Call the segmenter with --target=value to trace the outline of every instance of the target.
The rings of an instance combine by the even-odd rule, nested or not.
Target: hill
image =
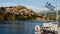
[[[52,12],[48,10],[47,13],[47,15],[46,12],[47,11],[43,11],[38,14],[42,14],[40,15],[45,16],[45,14],[46,14],[46,18],[47,17],[52,20],[52,19],[55,20],[56,20],[56,11],[52,11]],[[60,10],[58,10],[58,15],[60,15]],[[59,18],[60,20],[60,17],[58,17]]]
[[[19,5],[18,6],[14,6],[4,7],[0,7],[0,20],[23,20],[32,19],[36,19],[36,17],[43,17],[41,16],[37,13],[32,10],[27,8],[27,7]]]

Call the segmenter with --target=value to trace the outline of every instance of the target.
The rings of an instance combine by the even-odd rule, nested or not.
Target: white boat
[[[58,12],[57,8],[58,10],[57,6],[58,7],[57,3],[58,5],[57,0],[56,1],[56,22],[52,22],[46,23],[47,22],[43,23],[43,27],[42,28],[44,33],[45,31],[49,33],[49,34],[53,32],[53,33],[58,34],[60,34],[60,28],[58,24],[59,24],[58,19]],[[46,18],[47,12],[46,10],[45,16]],[[48,3],[47,6],[49,5]]]
[[[54,33],[60,34],[60,28],[58,24],[54,23],[43,23],[43,29],[47,31],[56,32]]]

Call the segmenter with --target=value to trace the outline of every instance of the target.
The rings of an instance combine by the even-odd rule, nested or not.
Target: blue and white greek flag
[[[51,3],[47,2],[45,6],[46,7],[52,11],[54,11],[55,7],[55,5],[54,7]]]

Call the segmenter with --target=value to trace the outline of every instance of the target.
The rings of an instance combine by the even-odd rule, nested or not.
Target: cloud
[[[43,7],[39,7],[31,5],[22,5],[25,6],[30,9],[34,10],[36,12],[45,11],[46,10],[47,12],[48,9],[44,7],[43,9]]]
[[[43,10],[46,10],[46,8],[39,7],[31,5],[21,4],[21,5],[25,6],[30,9],[31,9],[36,12],[39,12]],[[17,4],[11,2],[7,2],[3,3],[0,2],[0,7],[3,6],[3,7],[10,6],[16,6]]]
[[[45,7],[43,7],[39,6],[39,7],[34,5],[30,5],[24,4],[19,4],[25,6],[30,9],[31,9],[36,12],[46,11],[50,10]],[[7,2],[3,3],[0,2],[0,8],[2,6],[6,7],[7,6],[16,6],[17,4],[11,2]],[[57,9],[60,9],[60,5],[59,3],[59,8]]]
[[[34,10],[36,12],[46,11],[50,10],[49,9],[45,7],[41,7],[40,5],[40,7],[31,5],[22,5],[25,6],[30,9]],[[60,10],[60,5],[59,3],[58,10]],[[56,8],[55,9],[56,11]]]
[[[0,3],[0,7],[12,6],[15,6],[17,4],[10,2],[2,2],[4,3]]]
[[[58,4],[58,8],[60,11],[60,4]]]

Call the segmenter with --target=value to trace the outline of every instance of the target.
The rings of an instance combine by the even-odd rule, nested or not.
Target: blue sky
[[[0,0],[0,7],[3,6],[10,6],[21,5],[25,6],[30,9],[34,10],[35,12],[39,12],[43,10],[47,10],[47,8],[45,6],[46,2],[48,2],[52,4],[54,6],[56,6],[56,0]],[[59,3],[60,0],[58,0],[58,9],[60,9],[60,1]]]

